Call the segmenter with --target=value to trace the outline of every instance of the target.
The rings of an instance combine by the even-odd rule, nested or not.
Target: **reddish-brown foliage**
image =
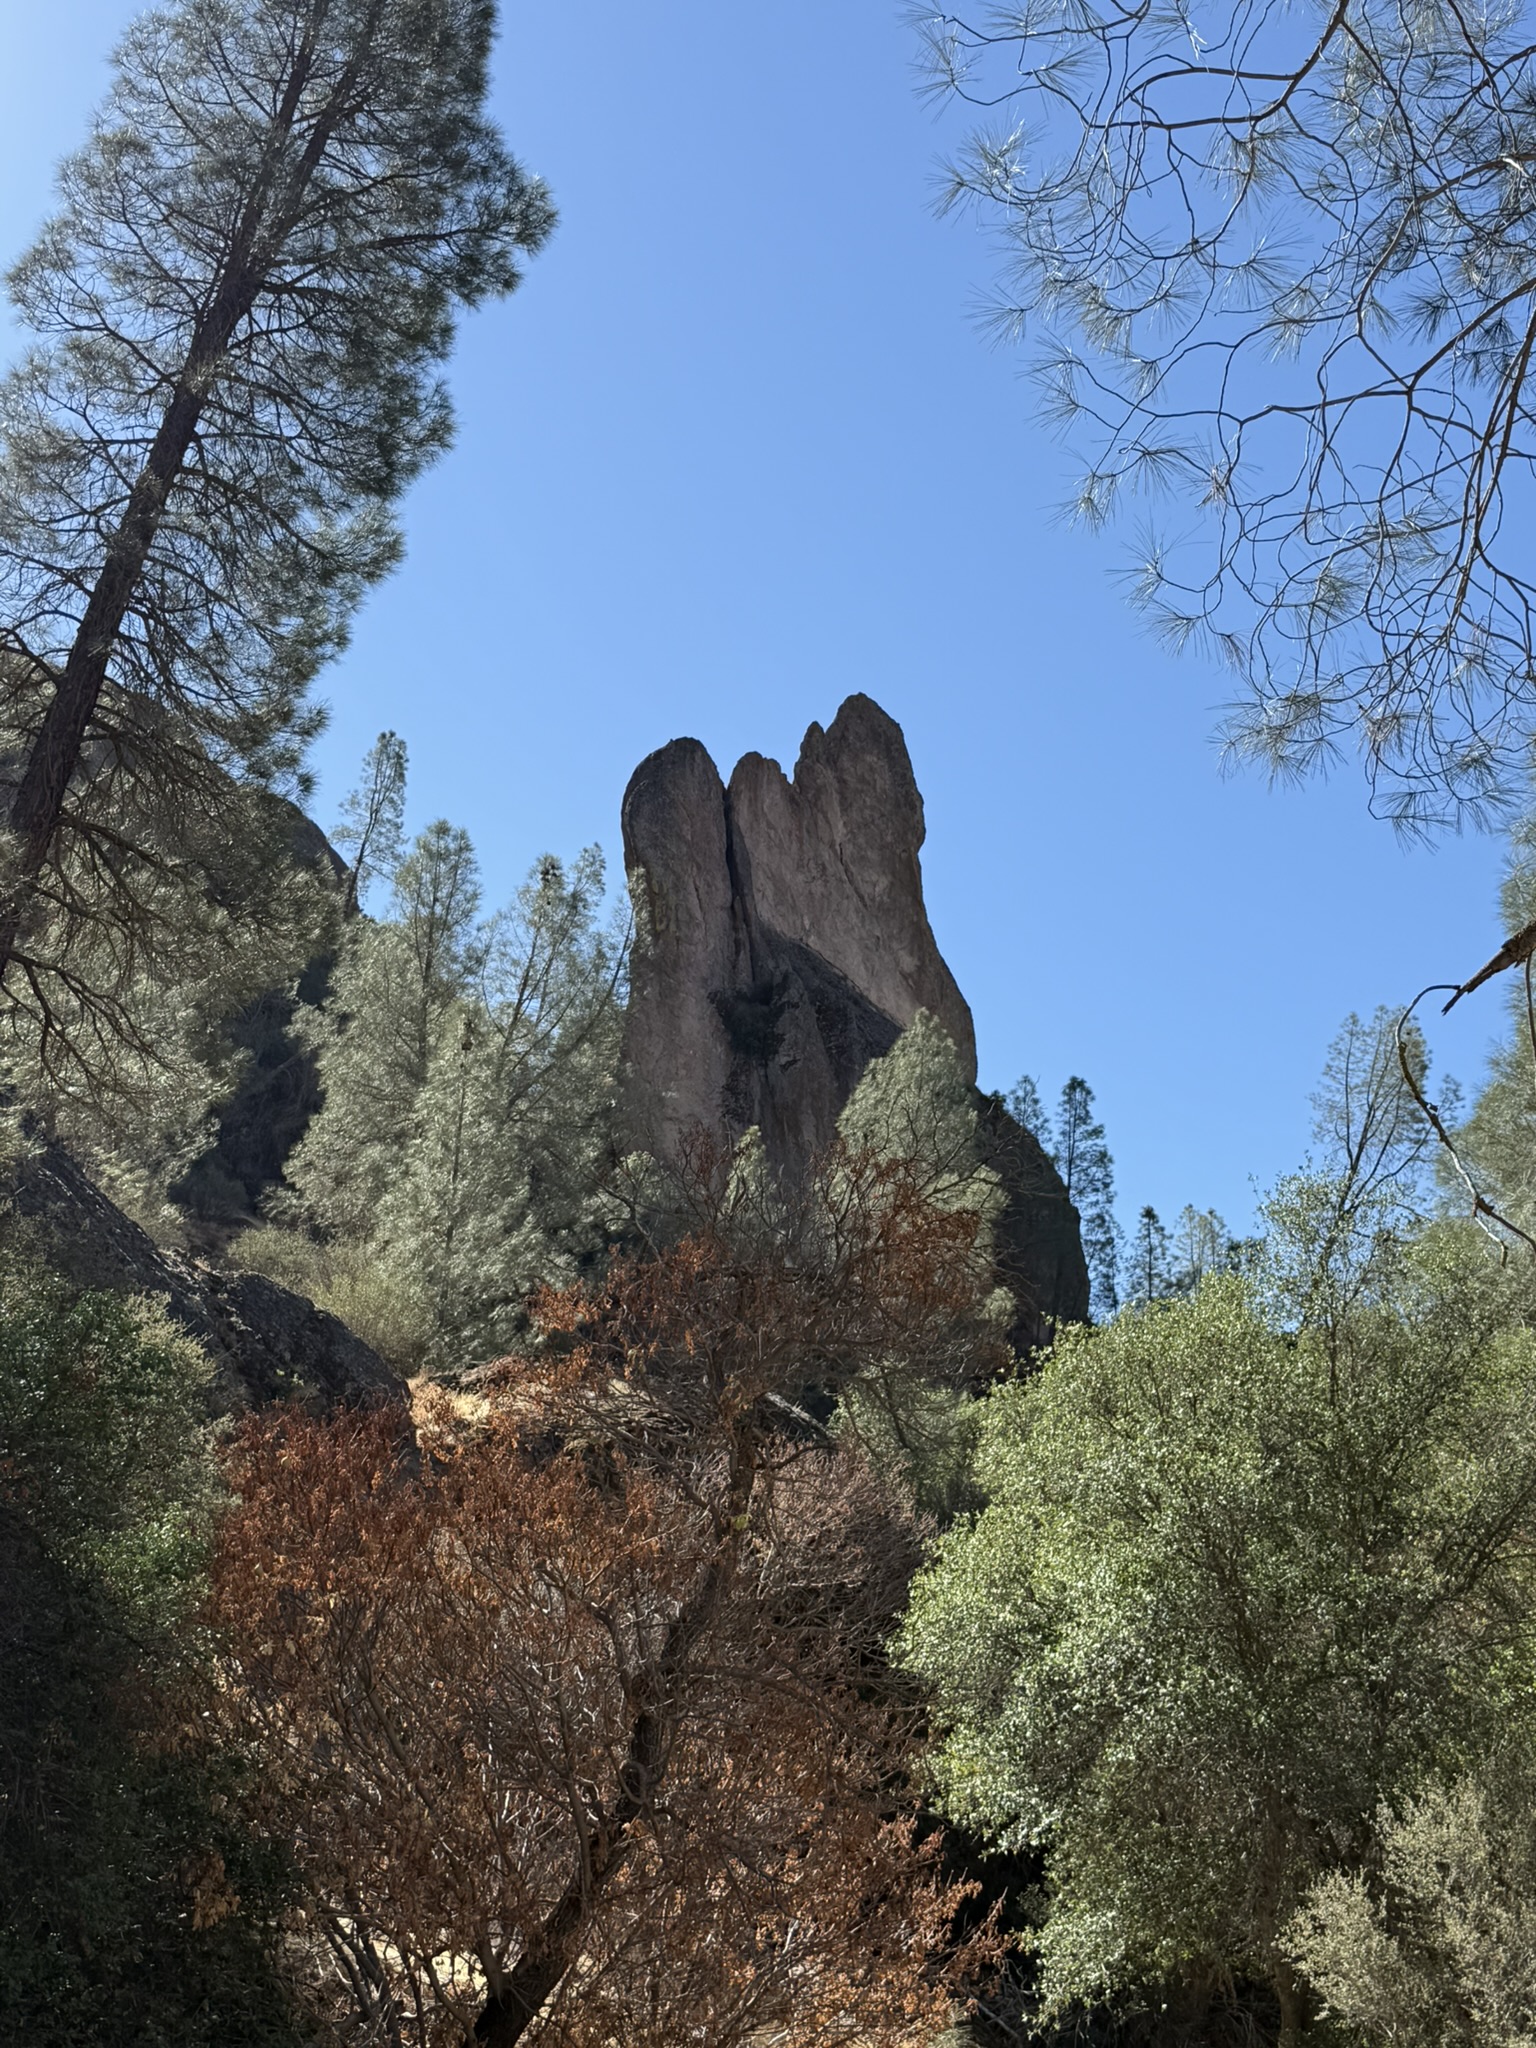
[[[983,1286],[968,1221],[927,1210],[893,1170],[842,1160],[761,1234],[726,1186],[688,1239],[648,1262],[618,1262],[600,1287],[541,1304],[551,1347],[537,1365],[507,1366],[487,1421],[469,1434],[429,1430],[422,1460],[402,1459],[397,1424],[378,1415],[323,1422],[289,1413],[248,1423],[229,1459],[239,1506],[225,1521],[210,1613],[224,1647],[216,1720],[256,1764],[258,1817],[293,1853],[355,2021],[373,2039],[672,2048],[681,2043],[905,2043],[929,2036],[990,1938],[952,1939],[958,1893],[900,1815],[912,1726],[871,1657],[915,1551],[854,1454],[817,1443],[793,1405],[807,1384],[831,1388],[878,1355],[934,1364],[964,1338]]]

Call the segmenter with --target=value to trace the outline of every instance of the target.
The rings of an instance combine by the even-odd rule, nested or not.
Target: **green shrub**
[[[423,1369],[431,1339],[431,1317],[427,1307],[369,1244],[350,1241],[321,1242],[303,1231],[269,1223],[241,1234],[231,1248],[231,1258],[244,1270],[260,1274],[304,1296],[336,1316],[392,1366],[407,1377]]]
[[[1042,1845],[1048,1857],[1050,1908],[1038,1939],[1044,2004],[1053,2013],[1130,1990],[1259,1978],[1291,2036],[1306,2017],[1282,1931],[1317,1878],[1369,1856],[1373,1814],[1436,1768],[1461,1769],[1532,1709],[1533,1592],[1528,1530],[1536,1502],[1536,1339],[1526,1326],[1526,1286],[1451,1231],[1406,1246],[1369,1214],[1344,1224],[1314,1190],[1291,1189],[1267,1265],[1251,1277],[1208,1280],[1192,1299],[1126,1312],[1104,1329],[1069,1332],[1034,1383],[997,1392],[983,1406],[976,1471],[988,1505],[946,1538],[916,1589],[898,1651],[928,1683],[946,1731],[936,1782],[946,1811],[1003,1846]]]
[[[1314,1888],[1288,1933],[1292,1955],[1334,2013],[1370,2040],[1403,2048],[1532,2048],[1536,2041],[1536,1777],[1529,1764],[1502,1759],[1472,1777],[1433,1787],[1379,1818],[1382,1856],[1370,1883],[1361,1872],[1333,1872]]]
[[[267,1957],[282,1873],[259,1859],[220,1813],[230,1760],[190,1758],[179,1729],[196,1709],[190,1684],[198,1665],[194,1618],[216,1489],[201,1401],[208,1370],[197,1348],[148,1303],[72,1289],[11,1241],[0,1241],[0,2039],[34,2048],[213,2048],[213,2043],[280,2044],[294,2039]]]

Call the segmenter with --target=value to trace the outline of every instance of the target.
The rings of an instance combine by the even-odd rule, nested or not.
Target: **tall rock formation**
[[[885,1053],[921,1007],[943,1023],[973,1084],[976,1068],[974,1027],[968,1006],[936,946],[924,906],[919,855],[925,832],[922,803],[900,727],[866,695],[847,698],[829,728],[809,727],[792,778],[760,754],[745,755],[726,785],[700,742],[679,738],[647,757],[631,779],[623,804],[623,847],[638,923],[625,1042],[624,1136],[634,1145],[671,1155],[691,1129],[733,1136],[756,1124],[774,1163],[793,1171],[831,1141],[839,1114],[870,1059]],[[1076,1215],[1054,1170],[1034,1140],[988,1099],[982,1119],[984,1142],[1010,1193],[998,1240],[1009,1279],[1024,1306],[1020,1339],[1035,1342],[1048,1323],[1086,1314],[1087,1288]]]

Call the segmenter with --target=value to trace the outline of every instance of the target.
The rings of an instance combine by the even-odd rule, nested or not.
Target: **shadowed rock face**
[[[50,1262],[81,1286],[142,1294],[161,1300],[177,1323],[200,1342],[214,1370],[208,1394],[210,1413],[229,1416],[278,1399],[297,1399],[317,1410],[382,1401],[403,1406],[408,1398],[405,1386],[386,1363],[334,1316],[261,1275],[224,1273],[179,1254],[161,1251],[144,1231],[110,1201],[60,1145],[41,1142],[21,1163],[5,1197],[39,1235]]]
[[[870,1059],[886,1052],[921,1007],[944,1024],[973,1083],[976,1040],[970,1010],[937,948],[924,907],[919,856],[925,833],[923,807],[901,730],[870,698],[848,698],[829,728],[809,727],[792,778],[760,754],[744,756],[725,786],[705,749],[693,739],[676,739],[641,762],[624,797],[622,838],[638,924],[625,1041],[624,1140],[669,1156],[694,1129],[731,1137],[756,1124],[774,1163],[793,1172],[832,1141],[838,1116]],[[1021,1339],[1033,1342],[1046,1322],[1085,1315],[1088,1288],[1075,1211],[1039,1145],[990,1102],[984,1129],[1011,1196],[1001,1246],[1015,1292],[1034,1305]]]

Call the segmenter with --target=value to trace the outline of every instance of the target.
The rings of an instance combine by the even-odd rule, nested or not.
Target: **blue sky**
[[[410,495],[404,569],[370,601],[348,654],[322,684],[334,718],[317,756],[325,823],[376,732],[392,725],[410,744],[413,823],[444,813],[473,833],[492,898],[509,892],[536,855],[599,841],[617,861],[619,797],[636,761],[675,734],[695,733],[724,768],[751,747],[791,764],[803,729],[861,688],[903,722],[928,810],[925,873],[933,927],[976,1014],[983,1083],[1003,1087],[1028,1070],[1050,1096],[1071,1072],[1091,1081],[1115,1154],[1123,1209],[1213,1205],[1240,1227],[1260,1186],[1298,1162],[1308,1140],[1308,1094],[1339,1018],[1472,970],[1496,945],[1497,844],[1474,837],[1409,852],[1369,816],[1356,774],[1276,793],[1251,773],[1224,780],[1210,737],[1227,684],[1215,671],[1159,653],[1117,594],[1118,549],[1059,522],[1071,461],[1033,418],[1017,361],[986,346],[971,318],[993,260],[982,234],[930,211],[947,128],[913,93],[912,41],[895,0],[792,0],[758,11],[696,1],[532,9],[505,7],[494,97],[514,149],[552,185],[562,224],[516,296],[467,322],[450,373],[460,421],[457,447]],[[55,160],[80,137],[131,3],[81,0],[48,11],[7,0],[0,98],[0,257],[18,254],[45,212]],[[1491,992],[1435,1031],[1436,1062],[1473,1082],[1499,1019]]]

